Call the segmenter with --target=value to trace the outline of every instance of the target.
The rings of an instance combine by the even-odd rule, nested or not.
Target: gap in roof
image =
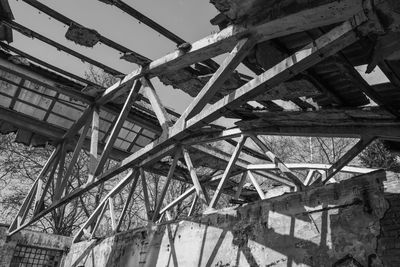
[[[356,68],[356,69],[367,83],[370,85],[375,85],[385,83],[389,83],[390,81],[387,77],[379,67],[380,66],[376,66],[374,70],[370,73],[366,73],[367,65],[362,65],[354,67]]]

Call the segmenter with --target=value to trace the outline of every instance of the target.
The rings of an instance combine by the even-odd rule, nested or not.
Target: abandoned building
[[[51,151],[30,183],[12,217],[0,225],[0,266],[143,266],[400,266],[400,173],[384,166],[353,164],[368,147],[379,142],[396,158],[400,148],[400,0],[257,0],[157,1],[99,0],[75,1],[13,0],[0,0],[0,133],[12,137],[15,144],[36,151]],[[313,140],[350,140],[334,160],[326,163],[313,154]],[[167,22],[183,14],[183,7],[197,5],[188,16],[198,17],[212,32],[197,32],[195,23],[180,21],[181,27],[193,33],[187,40]],[[53,217],[55,226],[67,223],[67,215],[79,211],[82,215],[77,228],[69,229],[70,237],[59,231],[45,231],[37,225],[50,225],[49,216]],[[65,57],[88,64],[112,80],[108,83],[72,71]],[[169,43],[152,59],[134,50],[141,42],[143,51],[155,49],[157,42],[146,41],[147,35],[136,32],[134,26],[157,36],[160,46]],[[301,159],[292,160],[301,149],[303,139],[310,148]],[[127,221],[133,210],[143,218],[141,223]],[[175,94],[166,106],[162,92],[167,90]],[[181,110],[173,109],[184,97],[190,101]],[[132,43],[117,41],[116,36],[134,37]],[[53,50],[58,54],[49,61],[43,56]],[[87,15],[80,17],[67,8],[70,4],[78,15],[81,8]],[[24,48],[19,43],[35,42],[35,46]],[[290,146],[287,159],[279,155]],[[76,174],[77,163],[85,172]],[[204,15],[200,5],[211,12]],[[2,168],[0,176],[7,178]]]

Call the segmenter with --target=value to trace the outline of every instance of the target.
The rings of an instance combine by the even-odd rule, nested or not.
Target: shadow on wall
[[[122,233],[104,240],[92,246],[87,241],[74,245],[67,259],[65,266],[183,266],[314,266],[400,266],[399,242],[396,237],[400,231],[400,223],[394,216],[400,213],[400,181],[397,174],[378,171],[371,174],[361,176],[336,184],[331,184],[321,188],[315,188],[299,193],[292,193],[272,199],[261,201],[233,209],[222,210],[209,215],[178,222],[170,222],[144,229]],[[85,259],[81,258],[83,245],[87,247]]]

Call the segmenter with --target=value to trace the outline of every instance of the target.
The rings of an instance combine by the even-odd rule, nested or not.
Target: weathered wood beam
[[[73,25],[78,25],[84,27],[78,23],[56,11],[36,0],[22,0],[26,3],[55,19],[68,26]],[[106,45],[123,53],[131,53],[135,55],[135,57],[139,58],[146,62],[147,62],[151,61],[147,58],[111,40],[105,37],[98,33],[98,35],[99,41]]]
[[[226,182],[229,178],[233,167],[234,167],[236,162],[239,157],[242,148],[247,138],[247,137],[242,135],[234,151],[233,152],[231,159],[230,159],[219,184],[209,205],[210,208],[215,208]]]
[[[116,222],[117,224],[116,220],[116,217],[114,208],[114,204],[113,197],[110,197],[108,202],[110,214],[111,226],[114,233],[116,230],[116,225],[117,227]]]
[[[75,165],[78,159],[88,132],[91,125],[88,121],[86,123],[79,138],[77,143],[75,146],[72,157],[70,161],[67,169],[64,176],[61,184],[61,188],[63,188],[66,193],[65,189],[68,181],[73,171]],[[64,192],[60,192],[62,193],[57,197],[57,201],[58,200],[63,196]]]
[[[141,85],[140,81],[135,81],[134,85],[133,85],[129,94],[127,97],[121,112],[118,117],[116,122],[113,127],[108,140],[99,159],[96,167],[94,173],[95,176],[99,175],[102,172],[107,159],[108,159],[110,153],[122,127],[131,109],[132,104],[136,101]]]
[[[92,105],[85,109],[85,110],[81,116],[71,127],[63,136],[62,139],[69,139],[74,137],[83,126],[83,125],[87,124],[87,121],[91,119],[94,110],[94,106]]]
[[[84,229],[83,232],[85,236],[86,234],[89,239],[93,239],[97,230],[100,225],[100,224],[108,205],[108,201],[101,203],[99,207],[100,211],[97,215],[96,213],[96,222],[92,229],[89,225],[88,229]]]
[[[164,133],[167,133],[172,123],[167,113],[165,108],[162,103],[151,82],[146,78],[142,78],[141,81],[143,85],[143,91],[149,100],[159,122],[162,128]]]
[[[309,186],[311,184],[312,180],[312,179],[314,176],[315,170],[311,169],[312,170],[309,170],[306,177],[304,181],[304,185],[307,186]]]
[[[233,49],[230,53],[225,59],[222,64],[219,68],[213,75],[207,83],[189,105],[181,116],[179,120],[185,120],[189,119],[193,117],[193,115],[197,114],[208,104],[215,94],[229,77],[232,73],[243,60],[256,43],[253,38],[245,38],[238,41],[237,45]]]
[[[292,170],[327,170],[329,169],[333,166],[329,164],[307,163],[286,163],[286,166]],[[353,174],[364,174],[375,171],[377,169],[359,167],[349,166],[344,166],[340,171],[340,172]],[[255,171],[256,170],[278,170],[278,167],[274,164],[251,164],[247,166],[247,170]]]
[[[326,174],[326,178],[321,182],[324,184],[326,183],[337,173],[361,152],[372,142],[377,138],[373,136],[363,136],[356,145],[355,145],[348,151],[336,162],[327,170]]]
[[[196,190],[196,194],[203,202],[204,203],[208,205],[209,204],[209,200],[208,195],[205,194],[197,176],[196,171],[193,165],[192,161],[188,152],[186,148],[182,147],[182,151],[186,165],[187,167],[194,186]]]
[[[95,174],[96,169],[98,162],[98,153],[99,133],[100,113],[100,109],[96,106],[93,111],[92,120],[91,135],[90,156],[88,165],[88,173],[89,171],[87,183],[89,183],[93,181]]]
[[[362,0],[351,0],[337,1],[328,1],[321,5],[302,10],[289,14],[282,10],[280,16],[276,19],[249,29],[235,25],[229,26],[220,32],[202,39],[192,44],[191,49],[187,52],[178,50],[164,57],[151,62],[147,68],[137,70],[129,74],[121,81],[108,88],[102,97],[106,97],[110,94],[114,94],[122,86],[131,79],[137,79],[147,75],[158,75],[162,73],[176,71],[183,68],[204,60],[215,57],[221,54],[231,51],[238,41],[242,38],[252,36],[257,37],[257,41],[261,42],[283,36],[341,22],[347,20],[360,13],[364,14],[365,8]]]
[[[150,200],[148,192],[148,188],[146,178],[145,172],[143,168],[140,168],[140,174],[142,186],[144,201],[147,219],[150,220],[152,219],[150,215],[151,215],[151,209]]]
[[[249,172],[248,170],[247,174],[249,177],[256,190],[259,195],[262,201],[263,200],[265,199],[265,195],[260,185],[250,170]]]
[[[220,150],[216,149],[215,148],[203,145],[194,145],[192,147],[200,151],[216,158],[220,160],[226,161],[228,163],[231,157],[230,155]],[[286,178],[284,178],[274,174],[265,172],[257,172],[258,175],[268,178],[281,183],[290,187],[294,187],[295,185],[293,182]],[[235,163],[237,167],[243,170],[247,170],[248,165],[251,163],[247,161],[239,158],[238,158]]]
[[[254,142],[264,153],[268,159],[276,165],[279,170],[296,184],[299,188],[300,190],[303,186],[303,181],[297,177],[297,175],[292,172],[273,152],[255,135],[250,135],[250,137]]]
[[[188,132],[221,116],[221,113],[232,105],[236,106],[251,99],[251,98],[272,88],[277,84],[287,80],[339,51],[350,44],[358,40],[358,36],[354,30],[360,25],[368,19],[361,12],[361,14],[337,27],[325,35],[316,40],[304,49],[294,54],[277,65],[222,99],[211,107],[206,109],[201,113],[197,115],[187,122],[186,126],[175,127],[169,131],[169,136],[160,138],[123,160],[119,166],[98,177],[96,181],[78,189],[74,192],[59,201],[54,203],[46,210],[31,219],[31,223],[52,210],[89,190],[99,184],[122,172],[132,166],[142,166],[143,162],[159,159],[163,154],[171,152],[175,147],[176,140],[182,139]],[[119,83],[107,89],[103,97],[107,97],[111,94],[118,92],[118,87],[134,78],[135,79],[142,76],[141,70],[138,74],[134,73],[127,76]],[[317,20],[316,24],[324,23],[322,18],[316,19],[318,13],[308,14]],[[167,62],[179,65],[173,60],[167,59]],[[349,3],[349,1],[342,1],[339,3],[335,1],[335,4]],[[199,47],[192,46],[192,51],[197,51]],[[276,25],[272,32],[274,32],[281,27]],[[215,38],[211,43],[215,50]],[[350,15],[345,11],[339,17],[344,14]],[[191,64],[190,62],[185,62],[184,65]],[[332,17],[337,16],[333,11]],[[314,12],[317,10],[313,9],[308,11]],[[285,30],[282,34],[289,34]],[[163,67],[168,66],[168,64],[162,64]],[[295,26],[294,31],[299,30]],[[221,35],[216,35],[218,36],[225,40]],[[179,51],[177,55],[176,60],[179,56]],[[324,5],[325,9],[329,6]],[[207,44],[203,44],[199,46],[204,46]],[[194,59],[195,62],[200,60]],[[280,19],[279,23],[283,23]]]
[[[237,190],[234,197],[235,200],[238,200],[240,197],[242,190],[247,178],[247,172],[243,172],[242,176],[241,177],[240,181],[237,187]]]
[[[195,208],[198,200],[198,196],[196,193],[193,197],[192,203],[190,208],[188,214],[189,217],[193,216],[194,212],[195,212]]]
[[[73,240],[74,243],[78,241],[84,233],[84,230],[90,226],[96,219],[98,223],[100,218],[101,220],[101,216],[98,216],[102,213],[104,213],[103,209],[107,206],[109,198],[112,197],[121,191],[133,178],[138,177],[137,173],[138,173],[136,169],[134,170],[130,170],[126,176],[107,194],[99,204],[92,214],[88,219],[82,226],[75,236]],[[95,230],[95,229],[96,228],[92,229],[92,234],[94,234]]]
[[[176,199],[169,204],[160,211],[160,214],[163,214],[175,206],[180,203],[188,197],[197,190],[196,189],[194,186],[193,186],[182,194]]]
[[[160,194],[159,195],[159,199],[155,207],[154,213],[152,218],[153,222],[157,221],[159,218],[161,208],[166,194],[170,183],[173,177],[175,170],[176,166],[181,155],[181,150],[179,147],[176,151],[175,155],[167,176],[166,179],[164,186]]]
[[[55,181],[55,185],[53,195],[53,200],[59,200],[60,197],[65,188],[62,188],[64,172],[64,168],[67,151],[67,145],[65,141],[64,141],[61,146],[60,154],[60,158],[59,162],[58,167],[57,179]]]
[[[139,173],[138,172],[133,174],[134,175],[132,183],[131,188],[125,201],[125,203],[120,215],[118,221],[114,230],[115,232],[119,232],[126,213],[128,210],[129,205],[133,195],[136,188],[139,177]]]
[[[41,35],[41,34],[30,29],[14,21],[9,21],[1,20],[2,23],[13,29],[30,38],[35,38],[54,47],[58,50],[64,51],[65,52],[81,60],[98,67],[109,73],[113,75],[121,75],[122,73],[110,67],[88,57],[65,46],[45,36]]]

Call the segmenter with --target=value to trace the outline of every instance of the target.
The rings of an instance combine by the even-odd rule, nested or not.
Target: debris
[[[66,33],[65,36],[67,39],[72,41],[80,45],[88,47],[92,47],[99,42],[100,36],[100,35],[97,31],[83,27],[83,26],[72,23],[74,24],[71,24]]]

